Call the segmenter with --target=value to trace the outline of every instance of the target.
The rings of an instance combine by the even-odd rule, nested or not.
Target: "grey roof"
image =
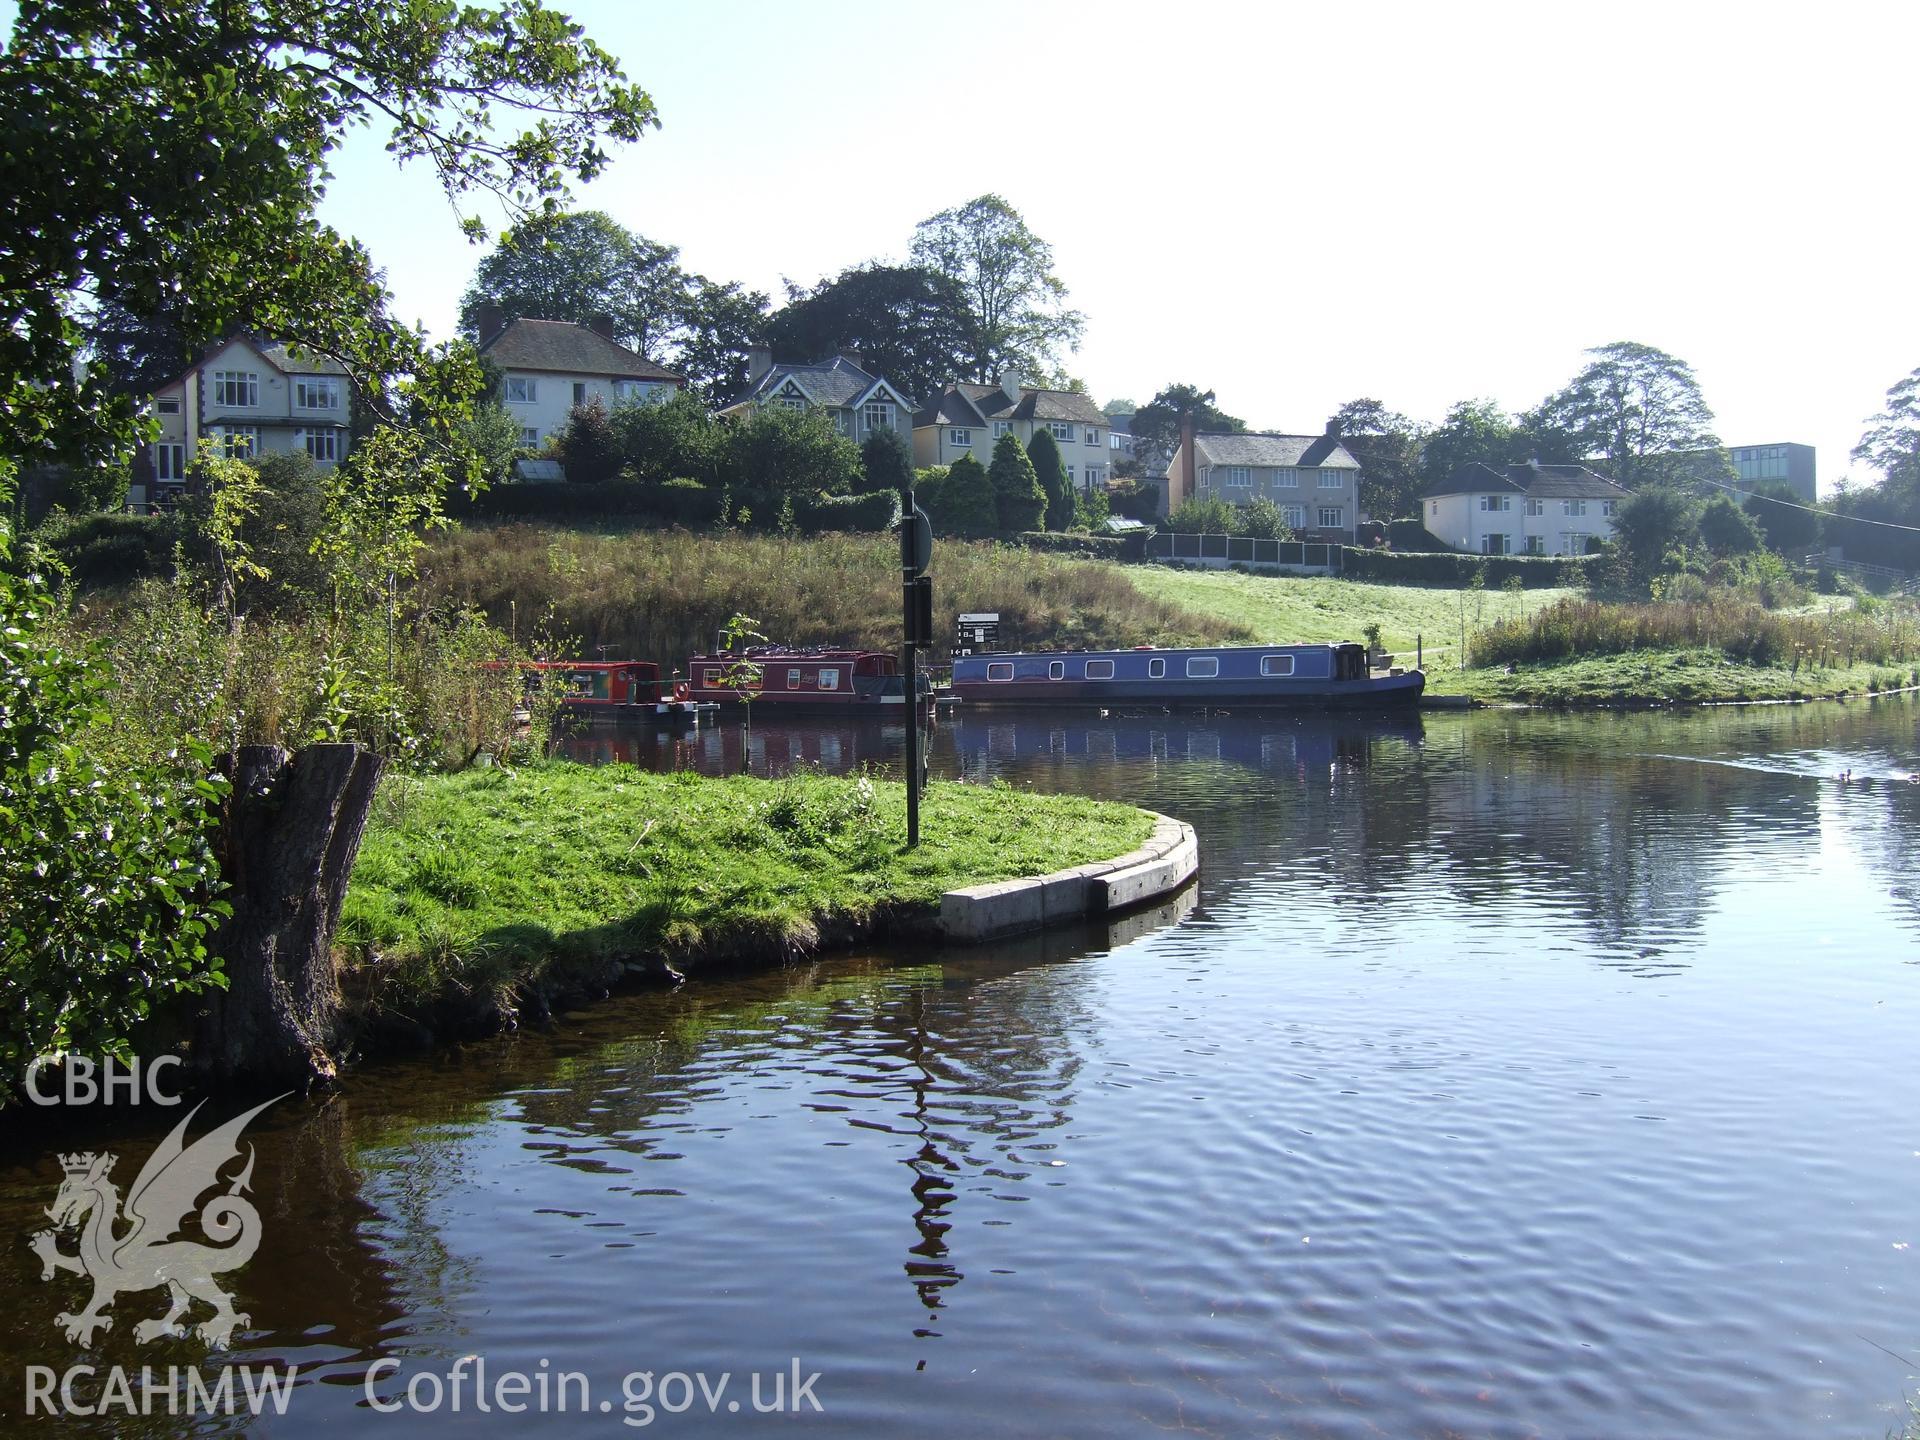
[[[1277,468],[1314,467],[1359,468],[1357,460],[1334,437],[1327,435],[1295,435],[1268,433],[1203,433],[1195,435],[1196,461],[1201,464]]]
[[[1515,493],[1537,498],[1623,499],[1630,492],[1581,465],[1524,463],[1498,469],[1476,461],[1460,467],[1421,495],[1422,500],[1462,494]]]
[[[481,346],[481,353],[499,368],[625,379],[639,379],[683,383],[686,377],[657,364],[583,325],[571,322],[520,318],[511,321],[505,329]]]
[[[792,378],[817,404],[830,408],[844,408],[854,403],[881,379],[842,356],[836,356],[829,360],[804,365],[776,364],[760,377],[746,399],[755,402],[776,393],[788,378]]]
[[[1017,398],[1009,397],[1002,386],[961,382],[951,387],[949,394],[958,394],[984,418],[1002,420],[1065,421],[1105,428],[1111,424],[1109,418],[1082,392],[1046,390],[1022,386]]]
[[[255,348],[281,371],[290,374],[346,375],[347,371],[337,362],[327,357],[297,347],[286,342],[254,340]]]
[[[1131,428],[1132,414],[1116,416],[1108,416],[1107,421],[1108,427],[1113,433],[1124,436],[1131,437]]]

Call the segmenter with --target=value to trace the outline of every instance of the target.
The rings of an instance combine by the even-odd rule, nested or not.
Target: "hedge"
[[[1386,527],[1387,542],[1394,551],[1417,553],[1440,553],[1447,549],[1425,527],[1424,523],[1418,518],[1401,518],[1388,521]]]
[[[825,496],[796,508],[796,520],[802,528],[811,532],[841,531],[846,532],[873,532],[890,530],[898,525],[901,513],[899,495],[896,490],[881,490],[853,496]]]
[[[140,579],[170,575],[174,545],[182,532],[167,516],[140,516],[117,513],[99,513],[70,522],[50,538],[49,549],[68,571],[75,585],[82,589],[130,584]]]
[[[1492,556],[1444,552],[1402,552],[1346,547],[1342,554],[1342,571],[1346,578],[1390,583],[1464,586],[1478,573],[1488,586],[1501,586],[1516,575],[1527,588],[1578,587],[1586,583],[1585,557],[1504,555]]]
[[[649,518],[663,524],[705,527],[718,522],[721,500],[720,492],[690,479],[653,483],[615,480],[595,483],[504,484],[491,487],[476,497],[454,497],[447,508],[458,518],[558,519],[594,516],[625,516]]]
[[[1084,533],[1040,531],[1019,532],[1017,542],[1028,549],[1116,561],[1137,560],[1144,556],[1147,537],[1151,534],[1149,529],[1122,536],[1096,535]]]

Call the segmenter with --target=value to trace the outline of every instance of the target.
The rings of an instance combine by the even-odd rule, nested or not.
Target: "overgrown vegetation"
[[[624,767],[588,768],[554,762],[516,771],[494,768],[406,783],[376,811],[353,877],[336,945],[378,1005],[404,1012],[453,990],[496,1000],[558,968],[661,956],[680,961],[753,952],[806,953],[830,930],[933,906],[946,889],[1110,859],[1146,842],[1151,818],[1133,807],[1071,796],[1044,796],[1007,787],[936,782],[923,797],[923,844],[904,850],[904,789],[894,782],[801,771],[776,782],[651,774]]]

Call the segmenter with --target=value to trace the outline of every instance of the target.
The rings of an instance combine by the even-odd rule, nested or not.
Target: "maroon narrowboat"
[[[903,703],[904,687],[897,656],[887,651],[763,646],[742,651],[692,655],[689,661],[689,687],[692,698],[700,702],[737,703],[749,696],[754,707],[821,713],[897,713]],[[924,674],[920,683],[922,705],[933,701],[929,684]],[[732,676],[750,677],[745,687],[725,683]]]

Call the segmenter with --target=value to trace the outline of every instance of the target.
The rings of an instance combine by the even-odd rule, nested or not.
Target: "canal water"
[[[534,1032],[357,1070],[334,1095],[274,1106],[250,1129],[264,1241],[231,1287],[248,1318],[229,1360],[301,1369],[284,1417],[216,1425],[162,1415],[51,1426],[95,1434],[621,1434],[624,1420],[679,1434],[974,1435],[1880,1437],[1920,1377],[1920,783],[1920,706],[1888,702],[1662,715],[1445,714],[1403,718],[957,718],[936,731],[934,773],[1129,799],[1192,821],[1203,843],[1201,882],[1181,903],[1126,922],[975,952],[876,953],[617,999]],[[75,1276],[44,1283],[27,1243],[62,1176],[54,1149],[115,1150],[123,1186],[166,1127],[150,1122],[15,1139],[0,1157],[0,1428],[18,1432],[26,1366],[194,1364],[193,1341],[135,1342],[133,1324],[163,1308],[158,1292],[120,1297],[115,1328],[82,1352],[53,1323],[85,1298]],[[585,1375],[588,1413],[510,1415],[449,1410],[447,1375],[467,1355],[502,1373]],[[746,750],[755,771],[887,763],[900,739],[880,728],[761,721]],[[742,736],[727,725],[692,737],[590,736],[581,757],[738,771]],[[751,1377],[818,1376],[798,1419],[753,1414]],[[436,1413],[376,1414],[363,1380],[383,1360],[382,1405],[414,1388]]]

